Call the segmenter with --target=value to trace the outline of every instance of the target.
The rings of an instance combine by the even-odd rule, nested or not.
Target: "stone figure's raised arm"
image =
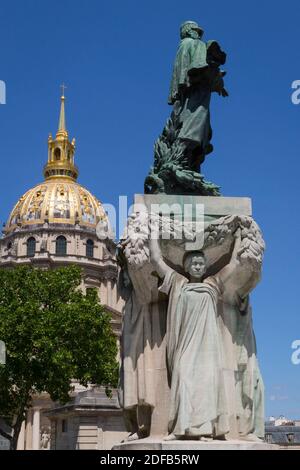
[[[158,233],[151,232],[149,237],[149,241],[150,259],[151,263],[155,269],[160,278],[163,279],[166,275],[171,269],[164,261],[162,255],[159,244]]]
[[[258,226],[250,216],[233,215],[220,218],[212,223],[206,228],[205,237],[205,246],[207,258],[213,263],[221,259],[230,254],[230,259],[228,263],[215,274],[223,284],[222,289],[227,302],[231,302],[235,298],[244,299],[255,287],[260,280],[262,263],[265,245],[261,232]]]
[[[234,240],[235,238],[233,250],[231,256],[230,262],[223,268],[219,271],[218,275],[224,284],[230,279],[232,275],[236,270],[239,263],[238,258],[239,253],[241,246],[241,229],[239,228],[235,231],[234,236]]]

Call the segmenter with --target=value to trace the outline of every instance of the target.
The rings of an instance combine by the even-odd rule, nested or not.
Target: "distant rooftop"
[[[300,445],[300,426],[290,425],[279,425],[281,426],[268,425],[266,422],[265,433],[265,438],[266,442],[281,445]]]

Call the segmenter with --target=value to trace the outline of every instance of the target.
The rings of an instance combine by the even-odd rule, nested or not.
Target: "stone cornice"
[[[99,260],[91,260],[83,256],[70,255],[60,256],[51,255],[48,253],[43,253],[43,256],[39,256],[38,252],[35,257],[19,256],[3,256],[0,262],[0,267],[13,267],[21,265],[32,265],[52,268],[56,266],[63,266],[75,264],[91,274],[94,272],[94,275],[101,280],[117,280],[118,270],[117,263],[115,260],[111,259],[107,261]]]
[[[81,234],[86,235],[95,239],[100,242],[114,246],[117,244],[112,240],[100,240],[97,235],[94,229],[90,229],[79,225],[67,224],[50,224],[46,224],[33,226],[21,228],[4,236],[0,239],[0,243],[10,241],[14,239],[19,237],[20,235],[29,236],[39,233],[42,235],[45,233],[60,233],[64,232],[72,234]]]

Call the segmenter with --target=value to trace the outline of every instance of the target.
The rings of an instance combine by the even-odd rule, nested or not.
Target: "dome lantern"
[[[44,176],[46,180],[57,178],[61,179],[64,178],[71,179],[75,182],[78,176],[78,169],[74,163],[75,143],[75,139],[70,142],[66,128],[65,111],[65,106],[64,85],[62,85],[63,92],[61,98],[61,104],[58,129],[54,140],[50,133],[48,140],[48,161],[44,168]]]

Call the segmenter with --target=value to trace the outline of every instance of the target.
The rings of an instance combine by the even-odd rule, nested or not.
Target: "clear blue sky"
[[[206,29],[205,39],[217,39],[228,54],[226,84],[231,96],[226,101],[215,95],[212,105],[212,117],[214,153],[209,156],[203,168],[205,176],[221,186],[223,195],[252,197],[255,218],[262,228],[267,245],[262,281],[252,297],[259,358],[266,386],[266,414],[285,414],[290,417],[300,417],[300,366],[291,365],[291,342],[300,338],[299,249],[300,220],[298,207],[300,199],[299,170],[300,107],[291,103],[291,82],[300,78],[300,0],[236,2],[237,0],[212,2],[161,0],[142,1],[62,0],[1,0],[0,37],[0,78],[7,84],[7,104],[0,106],[1,205],[0,220],[5,221],[13,205],[24,192],[42,179],[42,168],[46,160],[48,132],[56,132],[61,82],[67,83],[67,124],[70,135],[77,138],[77,160],[80,170],[80,181],[104,202],[117,204],[118,194],[130,196],[143,191],[143,182],[153,158],[153,144],[161,130],[170,111],[167,100],[171,69],[178,42],[178,26],[186,19],[195,19]]]

